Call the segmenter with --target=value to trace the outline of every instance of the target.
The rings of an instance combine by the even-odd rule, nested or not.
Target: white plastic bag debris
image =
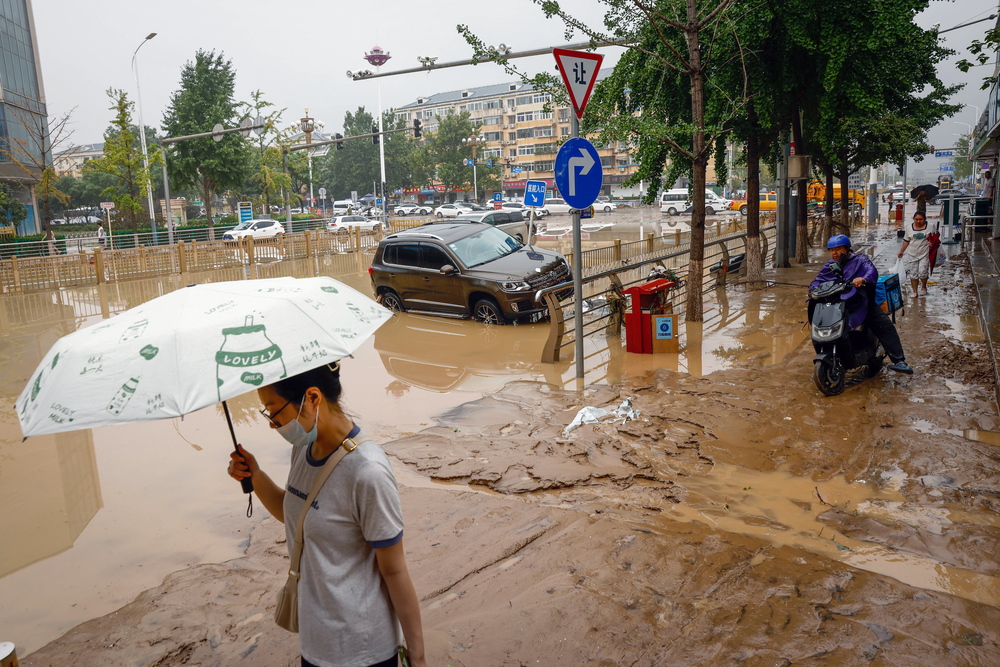
[[[632,399],[630,398],[625,398],[614,414],[624,423],[630,420],[636,420],[639,414],[638,411],[633,408]]]
[[[590,406],[581,408],[570,424],[564,430],[563,434],[565,438],[575,429],[584,424],[589,424],[600,423],[603,418],[612,414],[601,408]],[[631,398],[625,398],[613,414],[614,416],[612,421],[616,422],[620,420],[624,423],[628,421],[637,419],[639,413],[633,407]]]
[[[588,406],[581,408],[570,424],[564,429],[563,436],[568,436],[571,431],[586,423],[599,423],[601,418],[610,414],[604,409]]]

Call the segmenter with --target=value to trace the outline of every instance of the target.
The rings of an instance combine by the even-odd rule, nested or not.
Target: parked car
[[[443,204],[436,208],[434,213],[437,218],[453,218],[465,212],[469,212],[472,210],[458,203],[452,204]]]
[[[375,295],[384,306],[394,311],[416,310],[452,316],[470,317],[483,322],[497,324],[539,316],[546,311],[545,303],[534,300],[537,290],[570,281],[570,268],[564,257],[553,251],[526,246],[500,229],[481,223],[468,221],[431,224],[392,234],[380,242],[369,270]]]
[[[555,215],[556,214],[569,214],[574,209],[563,199],[554,197],[546,199],[545,204],[543,208],[547,211],[547,214]]]
[[[432,207],[424,205],[411,203],[409,204],[401,204],[396,207],[393,213],[398,216],[417,215],[430,215],[433,211]]]
[[[548,211],[543,207],[529,207],[520,202],[507,201],[509,202],[503,202],[501,208],[498,210],[509,212],[520,212],[526,219],[532,210],[534,210],[536,218],[548,215]]]
[[[602,210],[607,213],[617,210],[618,207],[616,203],[609,201],[596,201],[593,206],[594,206],[595,210]]]
[[[669,215],[677,215],[686,209],[685,202],[687,201],[689,193],[687,188],[678,188],[676,189],[671,189],[662,193],[660,199],[660,212]]]
[[[243,222],[223,234],[223,240],[230,241],[252,236],[255,239],[272,238],[284,233],[284,229],[280,222],[270,219],[261,219],[259,220],[251,220]]]
[[[706,197],[705,204],[705,214],[710,216],[724,210],[729,210],[732,202],[718,198]],[[694,203],[690,200],[684,201],[685,213],[687,213],[692,207]]]
[[[63,218],[54,218],[49,222],[53,225],[63,225],[68,224],[68,223],[67,219]]]
[[[953,196],[956,199],[964,198],[968,196],[966,190],[961,188],[940,189],[939,193],[929,200],[929,203],[934,204],[940,204],[947,200]]]
[[[339,236],[346,238],[350,233],[353,228],[358,227],[366,231],[376,232],[381,230],[381,222],[376,218],[371,218],[360,215],[349,215],[345,216],[338,216],[331,219],[326,226],[327,231],[337,232]]]
[[[348,214],[357,211],[359,207],[356,203],[349,199],[345,200],[336,200],[331,205],[331,213],[334,217]]]
[[[466,221],[491,225],[504,231],[523,243],[527,243],[530,239],[528,224],[521,213],[515,211],[507,212],[500,210],[496,211],[465,213],[454,218],[454,222]]]
[[[886,202],[889,194],[893,194],[893,203],[907,202],[909,198],[909,191],[899,185],[885,189],[881,194],[881,198],[882,202]]]

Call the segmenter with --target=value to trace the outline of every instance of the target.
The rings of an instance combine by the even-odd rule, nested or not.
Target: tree
[[[281,144],[287,143],[287,136],[278,129],[284,109],[269,109],[275,105],[264,99],[264,93],[258,90],[251,93],[252,102],[243,104],[245,115],[254,119],[261,118],[265,126],[256,136],[251,169],[251,181],[256,187],[259,194],[259,206],[262,211],[270,212],[271,200],[281,192],[291,189],[291,179],[283,166]]]
[[[0,221],[4,221],[6,225],[11,225],[15,226],[23,222],[26,217],[27,213],[26,207],[17,199],[9,185],[5,183],[0,183]]]
[[[453,191],[472,189],[473,181],[473,168],[463,165],[463,161],[473,158],[472,146],[463,140],[477,135],[480,125],[472,121],[468,111],[463,111],[457,114],[451,113],[437,117],[438,129],[428,139],[427,146],[437,170],[437,180],[445,187],[445,193]]]
[[[59,153],[66,157],[72,157],[79,149],[70,143],[73,132],[69,127],[73,110],[52,119],[12,105],[7,105],[6,110],[8,126],[14,124],[23,128],[23,132],[9,132],[5,142],[0,148],[0,154],[19,168],[31,181],[35,181],[35,194],[42,206],[43,220],[52,220],[52,205],[57,204],[66,204],[70,197],[58,187],[59,178],[53,166],[53,155]]]
[[[180,89],[172,93],[170,105],[164,114],[162,126],[168,136],[176,137],[211,131],[216,123],[228,128],[236,126],[239,106],[234,97],[235,73],[230,60],[226,60],[223,55],[199,50],[193,62],[187,62],[181,72]],[[247,142],[239,133],[229,133],[217,142],[211,137],[185,140],[174,144],[174,151],[168,162],[168,171],[171,181],[181,186],[195,186],[203,198],[208,219],[210,238],[214,238],[212,215],[212,201],[216,194],[243,185],[249,175],[252,155]]]
[[[954,177],[956,181],[971,177],[973,174],[973,163],[968,157],[969,154],[970,134],[964,134],[955,141],[955,148],[953,161],[955,170]]]
[[[116,115],[105,135],[104,155],[89,161],[83,166],[83,174],[98,173],[110,176],[112,182],[101,191],[101,196],[114,201],[116,217],[131,232],[138,231],[139,214],[143,212],[148,190],[150,186],[149,170],[145,167],[132,122],[133,104],[122,90],[108,89],[107,93],[112,102],[111,109]],[[150,156],[150,165],[160,164],[161,154],[157,151]]]

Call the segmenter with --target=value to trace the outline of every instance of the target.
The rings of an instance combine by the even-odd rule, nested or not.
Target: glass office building
[[[18,236],[41,232],[34,191],[42,165],[46,164],[49,153],[47,115],[31,4],[30,0],[0,0],[0,150],[0,180],[11,186],[17,197],[28,209],[28,216],[17,228]],[[7,222],[0,220],[0,227]]]

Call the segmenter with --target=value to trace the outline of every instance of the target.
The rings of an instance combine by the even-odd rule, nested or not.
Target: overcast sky
[[[76,143],[99,143],[111,117],[106,88],[123,88],[134,98],[137,87],[130,68],[133,52],[149,32],[159,33],[137,53],[144,124],[158,127],[172,92],[178,87],[181,68],[200,49],[222,51],[236,66],[237,99],[248,99],[251,91],[259,89],[279,107],[287,108],[283,120],[291,124],[308,108],[312,117],[324,121],[328,132],[342,129],[344,114],[362,105],[374,111],[377,106],[376,80],[351,82],[345,71],[369,68],[362,55],[377,43],[393,56],[384,69],[388,71],[418,66],[417,56],[439,57],[439,63],[471,57],[471,50],[454,28],[464,22],[489,45],[504,43],[519,51],[565,44],[561,22],[547,19],[531,0],[507,0],[501,4],[463,0],[354,2],[306,0],[278,3],[255,0],[169,0],[163,3],[138,0],[32,0],[49,114],[57,116],[75,107],[73,124]],[[512,78],[496,65],[484,64],[380,79],[384,109],[412,102],[421,95],[507,81]],[[929,133],[931,144],[950,147],[957,133],[964,133],[978,120],[972,105],[985,106],[988,91],[978,90],[989,66],[962,75],[953,65],[971,39],[981,38],[994,21],[988,21],[944,34],[945,44],[961,53],[940,68],[944,82],[968,84],[954,99],[970,106]],[[923,27],[939,23],[942,30],[997,12],[997,0],[932,0],[930,8],[917,18]],[[564,3],[593,25],[601,23],[602,5],[594,0],[572,0]],[[533,72],[554,65],[550,55],[515,61]],[[614,63],[620,50],[605,49],[605,65]],[[927,160],[919,167],[936,171],[935,161]]]

